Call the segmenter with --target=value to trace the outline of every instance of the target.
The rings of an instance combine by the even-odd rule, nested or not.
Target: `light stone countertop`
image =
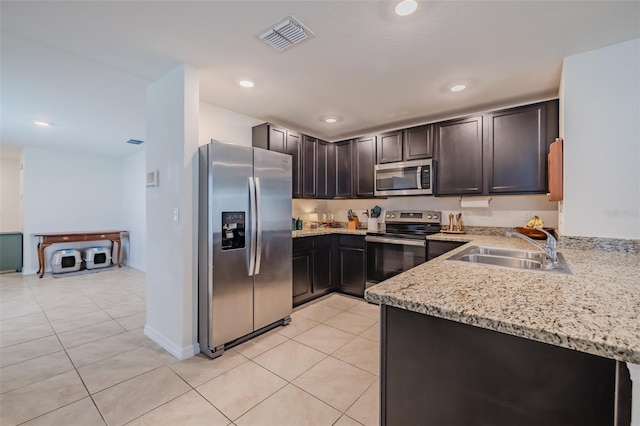
[[[453,254],[469,246],[465,245],[370,288],[365,293],[366,300],[434,316],[626,362],[640,364],[640,254],[560,248],[573,275],[522,270],[447,260]],[[454,235],[436,234],[427,238],[431,240],[466,241],[473,245],[535,250],[534,246],[520,239],[485,235]]]
[[[364,236],[367,232],[367,229],[359,229],[353,230],[346,228],[329,228],[307,229],[292,231],[292,238],[296,238],[313,236],[322,235],[339,234],[360,235]]]

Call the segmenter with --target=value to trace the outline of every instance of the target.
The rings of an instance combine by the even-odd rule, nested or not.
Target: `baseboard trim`
[[[167,351],[168,352],[179,360],[183,360],[194,356],[200,352],[200,348],[198,343],[184,347],[177,345],[153,328],[146,324],[144,330],[144,334]]]

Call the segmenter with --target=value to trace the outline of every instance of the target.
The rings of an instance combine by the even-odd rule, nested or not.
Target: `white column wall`
[[[158,171],[158,186],[146,188],[146,226],[147,318],[145,334],[179,359],[187,358],[199,352],[197,341],[197,270],[197,205],[197,164],[195,160],[198,147],[198,94],[199,86],[197,70],[188,65],[183,64],[150,85],[147,90],[146,105],[146,136],[145,147],[147,171]],[[179,217],[174,220],[175,212]]]
[[[560,95],[561,128],[564,139],[564,199],[560,207],[560,223],[562,234],[572,236],[603,237],[631,239],[640,239],[640,38],[608,47],[565,58]]]

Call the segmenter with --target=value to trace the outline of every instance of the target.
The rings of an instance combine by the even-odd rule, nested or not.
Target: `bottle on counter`
[[[302,220],[298,217],[296,221],[296,229],[298,230],[302,230],[303,226],[303,224]]]

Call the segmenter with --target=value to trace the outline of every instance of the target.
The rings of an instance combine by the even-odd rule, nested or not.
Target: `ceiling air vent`
[[[144,142],[140,140],[130,139],[125,142],[127,143],[137,145],[139,145],[143,143]]]
[[[306,39],[315,36],[312,32],[293,17],[289,16],[280,22],[270,28],[260,35],[259,39],[275,49],[281,51]]]

